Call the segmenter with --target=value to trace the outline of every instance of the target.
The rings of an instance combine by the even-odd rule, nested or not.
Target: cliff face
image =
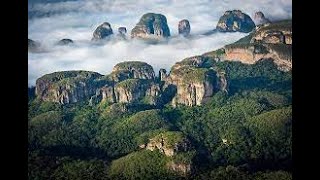
[[[137,61],[129,61],[120,63],[115,66],[111,74],[106,76],[110,83],[104,85],[104,86],[97,90],[95,95],[91,97],[90,103],[98,103],[102,101],[110,103],[131,103],[141,101],[147,104],[157,105],[159,100],[158,100],[161,93],[160,85],[154,81],[155,75],[152,66],[146,63]]]
[[[172,101],[172,105],[175,106],[181,104],[189,106],[201,105],[210,97],[213,95],[214,91],[216,76],[215,72],[211,69],[205,67],[206,59],[200,56],[196,56],[189,58],[185,59],[182,61],[177,63],[173,66],[171,71],[169,75],[165,80],[165,87],[169,87],[169,85],[174,85],[177,90],[175,95]]]
[[[291,21],[282,21],[256,27],[256,30],[249,35],[232,44],[226,46],[213,52],[205,53],[203,56],[212,58],[218,61],[239,61],[243,63],[249,64],[253,64],[260,60],[267,59],[272,59],[274,63],[278,66],[279,70],[286,71],[290,71],[292,68],[292,30]]]
[[[57,102],[61,104],[65,104],[77,102],[84,99],[88,98],[93,95],[96,91],[97,87],[101,85],[98,78],[103,76],[98,73],[86,71],[65,71],[63,72],[58,72],[50,74],[45,75],[40,78],[36,82],[36,87],[35,91],[37,97],[44,101],[48,101]]]
[[[145,103],[155,105],[157,101],[157,98],[160,94],[160,89],[159,85],[154,83],[155,82],[139,79],[129,79],[124,81],[123,81],[115,86],[115,97],[117,102],[122,102],[129,103],[141,100],[145,101]]]
[[[157,105],[159,101],[159,97],[161,93],[160,86],[152,81],[140,79],[128,79],[116,84],[114,85],[116,86],[105,86],[96,91],[96,95],[91,98],[92,103],[95,102],[100,102],[102,101],[110,103],[130,103],[142,101],[144,103],[153,105]]]
[[[168,37],[170,36],[170,32],[169,28],[167,24],[167,20],[165,16],[161,14],[149,13],[147,13],[142,16],[140,20],[137,24],[132,30],[131,33],[131,37],[133,38],[152,39],[156,39]]]
[[[109,104],[116,103],[140,103],[154,105],[162,105],[170,103],[174,106],[181,105],[179,104],[190,106],[200,105],[207,101],[209,97],[213,96],[214,92],[221,90],[227,92],[228,84],[223,72],[219,74],[208,65],[208,59],[201,56],[195,56],[184,60],[175,64],[172,68],[168,76],[163,68],[160,71],[160,78],[155,79],[155,74],[152,67],[146,63],[135,61],[130,61],[117,64],[113,69],[112,73],[106,76],[103,76],[97,73],[82,71],[73,71],[59,72],[43,76],[37,80],[36,94],[41,100],[57,102],[61,104],[73,103],[90,98],[89,104],[93,105],[101,102],[105,102]]]
[[[281,22],[277,22],[269,24],[264,25],[257,27],[256,31],[253,36],[251,40],[251,43],[255,42],[259,42],[277,44],[292,44],[292,22],[290,21],[279,21]]]
[[[233,61],[239,61],[243,63],[249,64],[253,64],[262,59],[272,59],[273,61],[279,68],[280,69],[284,71],[288,71],[292,69],[292,63],[291,46],[282,45],[284,46],[280,47],[286,52],[282,52],[276,49],[278,47],[276,47],[272,45],[265,45],[262,47],[266,49],[266,52],[258,52],[257,48],[253,45],[249,47],[226,48],[225,49],[225,55],[223,58],[224,60]]]

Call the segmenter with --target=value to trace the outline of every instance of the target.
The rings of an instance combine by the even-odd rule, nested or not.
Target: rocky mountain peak
[[[217,30],[221,32],[242,32],[247,33],[251,31],[255,28],[255,24],[250,17],[246,14],[239,10],[235,10],[231,11],[226,11],[222,17],[221,16],[216,27]]]
[[[184,35],[182,36],[187,36],[189,35],[191,30],[189,21],[186,19],[184,19],[180,21],[179,20],[178,29],[179,34]]]
[[[146,13],[148,14],[144,14],[136,25],[132,30],[131,33],[131,37],[134,38],[150,39],[154,39],[165,38],[170,36],[170,31],[168,26],[166,17],[164,15],[160,14],[150,13]]]
[[[110,24],[111,23],[105,22],[103,23],[97,27],[93,34],[93,36],[92,40],[100,40],[105,38],[113,34],[113,31]]]
[[[271,23],[271,21],[267,18],[265,16],[261,11],[257,11],[259,12],[255,12],[254,17],[254,21],[256,25]]]

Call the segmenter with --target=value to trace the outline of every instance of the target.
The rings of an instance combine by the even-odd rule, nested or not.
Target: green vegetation
[[[215,77],[215,74],[213,70],[206,68],[197,68],[191,67],[185,66],[187,67],[183,67],[174,70],[170,73],[178,75],[180,77],[182,77],[184,83],[194,83],[203,82],[207,80],[212,81],[214,81]]]
[[[221,49],[218,49],[214,51],[208,52],[202,55],[203,57],[207,57],[215,59],[218,58],[220,59],[221,58],[225,55],[225,49],[223,48],[219,48]],[[208,60],[212,65],[212,59]]]
[[[254,45],[253,44],[239,43],[235,43],[227,45],[224,47],[227,49],[238,49],[236,48],[243,49],[250,49],[251,47],[252,51],[254,49]]]
[[[152,138],[154,141],[161,142],[162,137],[164,140],[165,138],[166,144],[164,145],[168,146],[165,148],[173,148],[173,146],[177,143],[182,142],[184,139],[183,134],[181,132],[165,131],[167,132],[163,132]]]
[[[115,89],[116,88],[120,87],[128,90],[129,91],[133,91],[137,89],[138,87],[145,86],[149,86],[151,82],[151,81],[143,79],[127,79],[125,80],[120,82],[115,85]]]
[[[214,62],[207,58],[215,70],[225,71],[229,86],[229,93],[217,92],[202,106],[189,107],[181,106],[174,108],[168,105],[156,110],[154,106],[144,104],[140,102],[128,104],[122,103],[89,105],[86,101],[66,105],[50,102],[43,102],[37,98],[29,98],[28,109],[28,173],[29,179],[212,179],[279,180],[292,180],[292,73],[279,71],[274,63],[269,60],[260,61],[253,65],[243,64],[239,62]],[[168,157],[156,150],[152,151],[142,149],[149,141],[160,137],[165,139],[172,148],[177,143],[187,139],[193,147],[186,151],[177,151],[173,157]],[[186,82],[208,79],[214,71],[208,68],[184,66],[171,73],[180,73]],[[168,168],[167,163],[171,162],[191,164],[193,170],[185,177],[179,176]],[[134,88],[141,85],[148,85],[148,80],[131,79],[120,82],[118,86],[129,88]]]
[[[40,78],[39,79],[43,81],[55,82],[60,81],[65,79],[80,78],[84,78],[88,79],[93,78],[93,79],[97,78],[101,76],[103,76],[99,74],[99,73],[87,71],[63,71],[59,72],[55,72],[50,74],[47,74],[43,76]]]
[[[66,179],[71,180],[102,180],[107,179],[107,167],[104,163],[103,161],[94,159],[89,161],[85,160],[71,160],[67,161],[57,168],[53,173],[52,178],[58,180],[62,180]]]
[[[252,38],[256,32],[257,31],[252,31],[250,34],[244,37],[233,43],[234,44],[249,44]]]
[[[270,25],[266,26],[260,28],[259,31],[275,30],[273,29],[284,31],[292,31],[292,21],[291,19],[289,20],[283,20],[271,23]]]
[[[272,50],[273,51],[277,52],[277,54],[278,54],[280,58],[285,59],[292,59],[292,45],[280,44],[268,44],[268,48]]]
[[[155,151],[153,152],[146,150],[135,152],[130,154],[117,160],[113,161],[110,167],[109,175],[111,179],[126,179],[130,180],[141,179],[157,179],[161,180],[168,179],[175,179],[173,175],[166,168],[166,164],[168,161],[166,157],[162,153]]]
[[[245,90],[249,90],[258,89],[284,94],[291,95],[292,83],[292,72],[283,72],[277,69],[277,66],[270,60],[262,60],[253,65],[249,65],[243,64],[239,62],[219,62],[214,65],[223,70],[227,73],[227,78],[229,81],[229,93],[234,94],[241,91]]]
[[[121,62],[115,65],[115,69],[116,68],[120,69],[125,70],[133,68],[140,69],[140,68],[143,69],[141,68],[145,69],[149,69],[153,71],[153,70],[152,66],[144,62],[138,61],[124,61],[126,62]]]

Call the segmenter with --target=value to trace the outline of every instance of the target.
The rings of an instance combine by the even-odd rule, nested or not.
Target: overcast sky
[[[220,16],[227,10],[237,9],[241,10],[253,18],[254,11],[262,11],[266,17],[272,20],[289,19],[292,15],[292,0],[286,0],[198,0],[93,0],[77,0],[69,1],[55,0],[58,2],[50,3],[54,0],[42,0],[43,3],[36,3],[32,4],[30,0],[29,7],[28,38],[39,41],[48,52],[42,53],[28,53],[28,73],[29,85],[34,85],[36,79],[47,73],[65,70],[87,70],[94,71],[104,74],[110,73],[113,66],[119,62],[130,60],[137,60],[144,61],[152,65],[156,72],[161,68],[169,69],[174,63],[188,57],[201,54],[216,49],[233,42],[246,35],[245,33],[220,33],[207,36],[198,35],[204,32],[214,29]],[[123,26],[127,27],[129,37],[131,30],[139,20],[141,16],[148,12],[160,13],[166,16],[171,34],[174,36],[178,34],[178,22],[183,19],[189,19],[191,27],[191,33],[195,36],[191,41],[180,37],[171,38],[167,43],[155,45],[147,44],[137,40],[121,41],[113,39],[101,45],[95,45],[90,42],[93,32],[97,26],[104,22],[109,22],[111,25],[116,35],[118,27]],[[64,38],[69,38],[75,41],[74,45],[65,47],[60,47],[53,45],[59,40]]]

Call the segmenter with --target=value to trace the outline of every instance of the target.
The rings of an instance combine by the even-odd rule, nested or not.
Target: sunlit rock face
[[[103,76],[99,73],[87,71],[64,71],[62,72],[57,72],[45,75],[38,79],[37,78],[36,85],[35,94],[40,100],[45,101],[56,102],[62,104],[66,104],[78,102],[88,98],[95,94],[96,91],[103,83],[98,79]]]

